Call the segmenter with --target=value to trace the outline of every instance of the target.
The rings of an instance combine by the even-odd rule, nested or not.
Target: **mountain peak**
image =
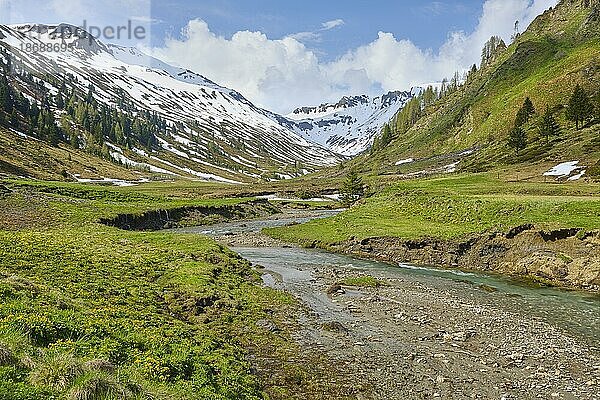
[[[364,151],[369,147],[382,128],[416,93],[415,88],[408,91],[391,91],[385,94],[372,98],[368,95],[344,96],[336,103],[324,103],[319,106],[298,108],[287,116],[295,130],[307,139],[321,144],[340,154],[347,156],[352,156]]]

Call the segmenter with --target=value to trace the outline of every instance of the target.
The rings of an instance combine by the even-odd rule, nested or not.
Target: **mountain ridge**
[[[374,139],[381,131],[384,125],[418,93],[423,89],[413,88],[408,91],[391,91],[380,96],[372,97],[367,95],[345,96],[335,103],[324,103],[318,106],[302,107],[296,109],[285,117],[292,121],[291,127],[298,133],[308,140],[321,144],[340,154],[351,157],[366,151],[373,143]]]
[[[565,0],[538,16],[531,25],[491,62],[471,74],[469,78],[454,91],[423,107],[417,118],[402,119],[399,113],[390,120],[393,134],[391,142],[371,154],[362,156],[348,164],[365,172],[412,177],[451,172],[479,172],[497,169],[521,171],[515,177],[526,176],[530,179],[545,179],[544,173],[561,163],[577,160],[583,165],[592,166],[581,179],[592,178],[592,172],[599,170],[600,146],[597,137],[599,118],[592,119],[583,129],[577,129],[567,116],[568,103],[576,85],[580,84],[592,99],[600,99],[600,2],[596,0]],[[515,125],[516,116],[528,97],[533,103],[535,112],[523,127],[527,140],[525,148],[517,152],[508,145],[509,132]],[[561,134],[546,141],[538,130],[546,107],[561,126]],[[594,106],[600,110],[600,102]]]
[[[33,75],[41,85],[28,82],[13,71],[3,71],[9,76],[13,86],[40,104],[49,99],[54,99],[65,86],[69,92],[76,89],[83,94],[93,86],[92,97],[95,102],[119,109],[126,103],[136,110],[131,117],[135,119],[141,109],[155,114],[166,121],[163,132],[157,134],[154,147],[140,152],[141,144],[136,149],[106,140],[112,147],[107,152],[112,158],[133,168],[164,170],[176,175],[230,182],[253,181],[257,179],[283,179],[301,175],[340,161],[340,157],[320,145],[311,143],[286,126],[279,123],[273,113],[255,106],[236,91],[223,87],[192,71],[174,67],[129,48],[104,44],[79,28],[66,24],[22,24],[17,25],[0,25],[0,46],[5,53],[4,62],[20,73]],[[48,109],[56,116],[64,114],[55,104],[49,104]],[[82,133],[79,142],[85,146],[89,135]],[[149,59],[155,67],[145,65]]]

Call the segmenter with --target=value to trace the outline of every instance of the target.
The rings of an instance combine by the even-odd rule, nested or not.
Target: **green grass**
[[[361,239],[370,237],[389,236],[410,239],[429,237],[447,239],[454,239],[494,229],[506,231],[515,226],[531,222],[542,228],[550,229],[566,227],[575,227],[592,230],[600,228],[600,200],[597,196],[599,192],[597,185],[568,185],[529,183],[514,183],[501,181],[484,174],[474,175],[426,180],[406,181],[387,188],[337,216],[300,225],[268,229],[265,233],[281,239],[310,245],[317,241],[325,244],[340,242],[353,238]]]
[[[160,232],[130,232],[97,224],[99,217],[125,212],[184,205],[220,205],[237,203],[245,199],[184,199],[135,191],[84,185],[33,181],[5,181],[14,192],[0,197],[1,222],[0,227],[0,398],[9,400],[24,399],[117,398],[130,399],[256,399],[280,393],[278,398],[287,398],[292,387],[286,380],[291,376],[307,376],[299,384],[309,387],[311,378],[302,365],[293,362],[297,349],[285,334],[269,332],[255,324],[260,319],[269,318],[278,321],[294,303],[289,295],[259,286],[260,278],[247,261],[207,237]],[[256,358],[276,359],[281,371],[272,370],[268,378],[254,374],[248,351]]]
[[[146,211],[162,209],[167,210],[183,207],[198,206],[210,206],[217,207],[240,204],[254,199],[250,197],[224,198],[189,198],[169,196],[161,192],[154,194],[150,191],[137,191],[130,188],[120,188],[74,183],[21,180],[8,180],[4,183],[15,191],[15,195],[3,200],[9,205],[0,209],[0,229],[11,229],[11,225],[21,226],[37,221],[36,226],[68,226],[72,224],[88,224],[96,222],[101,218],[111,218],[124,213],[140,215]],[[15,216],[18,210],[22,211],[25,220],[20,222],[15,220]]]
[[[6,336],[19,331],[28,345],[14,351],[19,359],[13,367],[21,368],[25,375],[29,369],[24,358],[55,352],[71,355],[80,362],[101,358],[115,365],[124,383],[134,383],[153,392],[167,392],[182,398],[195,398],[192,393],[198,392],[212,398],[260,398],[260,390],[257,380],[250,373],[237,336],[242,330],[252,338],[252,330],[248,331],[248,324],[262,316],[261,303],[276,301],[279,295],[259,288],[253,282],[256,278],[245,261],[206,238],[195,236],[160,234],[123,233],[114,228],[79,228],[40,231],[0,232],[0,298],[0,344]],[[17,383],[30,382],[32,386],[58,393],[68,392],[72,381],[62,385],[51,385],[54,378],[34,379],[30,373],[27,379],[14,379]],[[46,374],[52,374],[53,364],[39,366],[36,360],[32,374],[39,369]],[[59,368],[55,374],[63,380],[66,372]]]

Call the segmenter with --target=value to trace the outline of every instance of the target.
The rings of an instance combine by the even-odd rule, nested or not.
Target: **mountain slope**
[[[361,96],[344,97],[336,104],[325,104],[315,107],[303,107],[295,110],[286,117],[294,122],[292,128],[306,139],[326,146],[335,152],[347,156],[354,156],[366,150],[373,142],[374,137],[380,132],[384,124],[388,122],[419,90],[418,89],[403,92],[397,91],[388,93],[379,97],[371,98],[365,95]]]
[[[120,143],[105,137],[108,152],[113,159],[132,168],[174,176],[178,175],[227,182],[254,181],[259,178],[270,179],[286,178],[304,174],[320,167],[337,163],[340,158],[323,147],[309,142],[274,120],[270,113],[255,106],[238,93],[190,71],[173,67],[141,54],[137,50],[102,44],[80,29],[66,24],[56,25],[27,24],[15,26],[0,26],[0,50],[4,51],[1,59],[6,66],[3,71],[12,86],[38,104],[49,103],[48,107],[58,118],[64,113],[53,101],[57,96],[74,92],[91,94],[87,100],[119,111],[128,112],[133,120],[145,113],[152,115],[160,127],[150,140],[155,143],[144,149],[145,143]],[[86,138],[83,134],[79,140],[85,148]]]
[[[559,163],[577,160],[583,165],[592,166],[600,159],[600,147],[598,118],[579,130],[575,129],[575,124],[566,119],[566,107],[577,83],[581,84],[591,97],[600,94],[600,2],[584,0],[563,1],[537,18],[524,33],[491,63],[473,74],[465,84],[424,109],[421,117],[407,130],[401,130],[399,118],[394,119],[395,137],[391,144],[372,155],[362,157],[351,164],[365,171],[377,171],[381,174],[418,174],[457,171],[480,171],[494,169],[502,169],[520,179],[526,177],[545,179],[543,173]],[[517,112],[529,96],[537,111],[524,127],[528,141],[527,147],[517,154],[507,145],[508,133],[514,125]],[[540,136],[538,125],[547,106],[560,124],[563,133],[547,142]]]

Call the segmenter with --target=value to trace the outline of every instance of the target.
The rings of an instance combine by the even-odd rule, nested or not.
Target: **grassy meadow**
[[[457,175],[434,179],[411,180],[399,182],[373,190],[372,196],[362,200],[347,211],[334,217],[293,226],[267,229],[265,233],[280,239],[310,245],[316,241],[324,244],[340,242],[353,238],[362,239],[370,237],[387,236],[414,239],[429,237],[447,239],[453,239],[493,229],[504,231],[521,224],[532,223],[541,228],[570,228],[575,227],[592,230],[600,228],[600,188],[595,184],[576,183],[572,184],[509,182],[497,179],[494,174],[478,174],[474,175]]]
[[[0,203],[0,399],[235,399],[289,398],[299,385],[311,387],[307,363],[292,363],[288,353],[298,352],[285,333],[266,330],[255,322],[267,318],[279,325],[285,323],[284,312],[295,303],[285,294],[261,287],[258,273],[245,260],[207,237],[160,232],[129,232],[96,223],[101,218],[123,212],[137,213],[150,209],[176,207],[184,205],[224,205],[240,202],[246,199],[187,199],[125,188],[112,188],[86,185],[29,181],[4,181]],[[279,368],[263,373],[257,369],[262,359],[271,360]]]

